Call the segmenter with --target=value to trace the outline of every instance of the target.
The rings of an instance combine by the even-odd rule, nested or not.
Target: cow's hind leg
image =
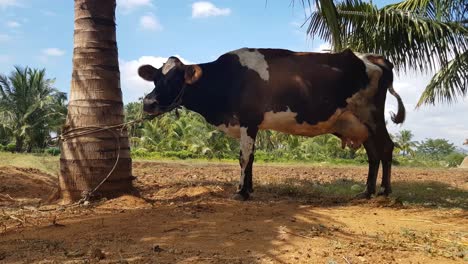
[[[240,132],[240,147],[241,147],[239,160],[241,169],[240,181],[237,193],[234,195],[234,199],[239,200],[247,200],[250,196],[253,191],[252,176],[252,170],[254,158],[255,143],[255,139],[258,131],[258,127],[241,127]]]
[[[381,186],[382,188],[378,195],[383,195],[387,196],[392,193],[391,184],[391,170],[393,155],[394,143],[391,139],[386,129],[384,129],[381,134],[382,145],[381,149],[382,171],[382,182]]]
[[[380,162],[378,149],[376,143],[374,136],[372,135],[364,142],[364,146],[366,150],[368,158],[369,167],[368,168],[368,174],[366,186],[366,190],[362,193],[358,194],[357,198],[365,198],[369,199],[373,195],[375,194],[376,190],[376,184],[379,167]]]

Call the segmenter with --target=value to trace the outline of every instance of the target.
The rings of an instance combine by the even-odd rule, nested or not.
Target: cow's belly
[[[288,111],[280,112],[266,112],[262,122],[259,126],[259,129],[264,130],[273,130],[289,134],[306,136],[311,137],[329,133],[338,133],[344,145],[349,145],[354,147],[359,146],[368,138],[368,129],[356,116],[349,111],[339,109],[331,116],[326,120],[313,125],[306,122],[298,123],[296,119],[297,113],[293,112],[288,109]],[[230,125],[221,124],[217,128],[228,135],[235,138],[240,138],[240,127],[238,124]]]
[[[306,136],[315,136],[327,133],[331,130],[331,125],[334,121],[335,117],[333,116],[328,120],[324,122],[320,122],[315,125],[311,125],[306,122],[298,123],[296,119],[297,113],[291,112],[288,108],[288,111],[282,112],[268,112],[264,114],[264,118],[262,122],[259,127],[260,129],[265,130],[269,129],[286,133],[290,134]]]
[[[311,137],[329,133],[338,133],[344,142],[350,141],[357,145],[361,144],[368,138],[368,129],[357,117],[350,112],[339,109],[331,116],[326,120],[313,125],[306,122],[298,123],[296,119],[297,113],[291,112],[288,108],[288,111],[282,112],[268,112],[264,114],[264,119],[258,128],[265,130],[267,129],[274,130],[290,134],[306,136]]]

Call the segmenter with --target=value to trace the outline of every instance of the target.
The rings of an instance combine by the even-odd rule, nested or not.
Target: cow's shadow
[[[403,207],[420,206],[430,208],[455,208],[468,209],[468,191],[444,183],[433,181],[397,181],[393,183],[393,192],[389,197],[377,196],[370,199],[362,199],[356,198],[361,192],[365,190],[365,185],[361,182],[348,179],[337,179],[331,182],[325,183],[321,183],[314,180],[294,179],[290,179],[283,182],[267,183],[260,183],[255,185],[255,190],[252,196],[251,200],[264,202],[269,201],[296,201],[302,204],[317,206],[341,206],[349,204],[371,204],[376,203],[380,206]],[[220,198],[231,199],[236,189],[236,182],[229,182],[202,180],[201,181],[191,182],[190,185],[200,187],[212,187],[209,191],[190,196],[185,195],[178,197],[172,197],[160,199],[147,199],[152,202],[159,201],[174,202],[181,201],[186,202],[214,198]],[[172,187],[176,190],[188,187],[183,183]]]

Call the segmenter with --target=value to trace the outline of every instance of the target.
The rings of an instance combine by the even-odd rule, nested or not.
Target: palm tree
[[[466,75],[468,71],[468,6],[466,0],[406,0],[396,4],[391,4],[379,9],[374,4],[358,0],[346,0],[342,1],[324,0],[316,0],[317,11],[312,14],[309,19],[308,33],[331,43],[334,51],[339,51],[346,47],[362,52],[383,54],[393,62],[397,71],[417,70],[423,72],[437,71],[421,96],[417,105],[432,104],[436,102],[452,102],[467,95],[468,89],[468,83]],[[310,0],[302,0],[303,5],[310,5]]]
[[[64,133],[72,134],[80,129],[109,126],[123,123],[124,118],[116,38],[115,17],[116,0],[75,0],[74,5],[75,16],[74,23],[74,39],[73,70],[67,120],[64,129]],[[61,147],[60,172],[60,189],[62,200],[66,203],[80,199],[83,193],[88,193],[96,188],[113,168],[117,158],[119,158],[114,171],[99,189],[99,194],[110,197],[132,190],[132,179],[131,162],[128,138],[125,130],[122,135],[118,129],[113,132],[104,131],[70,139],[62,142]]]
[[[3,133],[12,135],[16,145],[15,150],[19,152],[24,150],[25,143],[29,143],[27,149],[29,152],[33,147],[44,148],[46,139],[50,137],[50,132],[56,132],[58,125],[63,122],[66,112],[64,105],[66,95],[52,86],[54,81],[45,77],[45,69],[40,70],[27,68],[15,67],[15,70],[8,77],[4,75],[0,75],[0,120]]]
[[[414,148],[418,146],[416,141],[412,141],[413,136],[414,137],[413,133],[409,130],[402,130],[396,136],[396,144],[397,148],[401,150],[403,155],[406,156],[409,154],[414,155]]]

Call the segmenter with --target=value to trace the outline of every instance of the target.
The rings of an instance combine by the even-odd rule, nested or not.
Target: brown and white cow
[[[234,198],[244,200],[253,192],[252,173],[256,135],[259,130],[269,129],[292,134],[312,137],[323,134],[332,133],[340,138],[345,145],[355,148],[364,144],[369,160],[369,171],[366,190],[361,196],[369,197],[376,192],[376,180],[380,162],[383,168],[382,194],[387,195],[391,192],[390,180],[392,155],[394,145],[387,131],[384,118],[384,108],[387,90],[398,99],[398,114],[391,116],[394,123],[402,123],[406,114],[400,97],[392,88],[393,77],[392,64],[381,56],[370,54],[357,54],[348,49],[340,53],[326,53],[296,52],[280,49],[259,49],[243,48],[225,54],[212,62],[193,65],[185,65],[175,57],[170,57],[159,70],[149,65],[142,65],[137,72],[143,79],[154,82],[155,86],[154,90],[144,98],[144,110],[149,113],[158,114],[170,111],[179,106],[183,106],[202,115],[206,120],[229,135],[240,139],[241,150],[240,155],[241,174],[239,188]]]

